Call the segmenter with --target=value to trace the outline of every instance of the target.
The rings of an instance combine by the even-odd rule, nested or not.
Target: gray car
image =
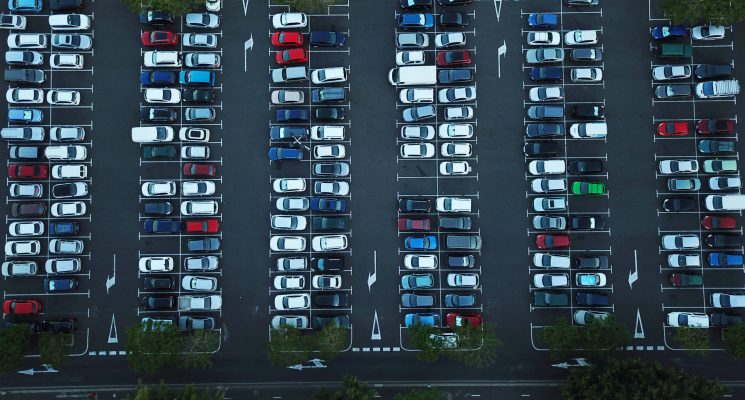
[[[446,294],[444,298],[444,302],[446,307],[471,307],[475,305],[475,296],[473,295],[448,294],[447,294]]]
[[[701,183],[700,179],[696,178],[672,178],[668,180],[667,185],[669,190],[674,191],[698,191],[701,187]]]
[[[43,141],[45,136],[45,132],[43,127],[9,127],[0,129],[0,135],[4,140],[11,141]]]
[[[538,49],[531,49],[526,52],[526,62],[530,64],[538,64],[559,62],[563,61],[564,57],[564,50],[560,48],[540,48]]]
[[[430,295],[426,295],[412,294],[407,293],[401,295],[401,302],[404,307],[432,307],[434,304],[434,296]]]
[[[403,110],[403,117],[404,121],[408,122],[412,122],[435,118],[436,114],[436,108],[432,105],[426,105],[428,106],[413,107],[407,108]]]
[[[396,38],[396,42],[397,48],[401,49],[420,48],[425,48],[429,46],[429,38],[427,34],[416,32],[418,33],[399,33]]]
[[[180,316],[178,322],[178,329],[181,331],[204,330],[211,330],[215,328],[215,319],[211,317],[202,317]]]
[[[213,108],[205,107],[187,107],[184,112],[184,117],[187,122],[209,121],[213,121],[215,118],[215,111]]]

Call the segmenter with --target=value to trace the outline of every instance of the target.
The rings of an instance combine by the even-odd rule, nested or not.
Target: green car
[[[607,193],[605,185],[603,183],[591,182],[587,182],[577,181],[572,184],[571,189],[573,194],[578,195],[603,195]]]
[[[167,145],[163,146],[143,146],[143,159],[166,158],[175,158],[177,151],[175,146],[171,145]]]

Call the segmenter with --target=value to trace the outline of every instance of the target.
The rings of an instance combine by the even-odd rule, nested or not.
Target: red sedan
[[[216,175],[217,169],[216,165],[212,164],[198,163],[185,163],[183,168],[183,172],[185,176],[190,177],[200,176],[209,177],[213,177]]]
[[[437,65],[440,66],[467,65],[472,63],[470,51],[466,50],[454,50],[452,51],[441,51],[436,54]]]
[[[41,301],[34,299],[10,299],[4,301],[3,306],[3,313],[6,315],[34,315],[39,314],[42,308]]]
[[[556,234],[556,235],[545,234],[541,234],[536,236],[536,246],[541,249],[565,248],[570,246],[570,239],[569,235]]]
[[[727,229],[735,229],[737,224],[735,218],[731,216],[719,216],[707,215],[702,219],[701,223],[702,227],[708,230]]]
[[[689,133],[689,126],[687,122],[683,121],[669,121],[658,124],[657,131],[661,136],[687,136]]]
[[[698,121],[696,125],[696,130],[701,134],[733,134],[735,130],[735,124],[734,120],[728,119],[704,119]]]
[[[479,327],[482,323],[482,318],[480,314],[470,314],[448,313],[446,316],[446,325],[452,328],[468,326],[471,327]]]
[[[399,218],[397,222],[398,229],[402,231],[430,231],[430,220],[427,218]]]
[[[173,46],[178,44],[178,36],[176,33],[168,31],[144,31],[141,37],[143,45],[148,46]]]
[[[8,176],[12,179],[46,179],[48,176],[48,166],[40,164],[10,164],[8,168]]]
[[[295,32],[279,32],[271,34],[271,42],[273,46],[280,47],[295,47],[302,46],[304,42],[304,39],[301,33]]]
[[[300,48],[296,48],[277,52],[275,55],[275,60],[279,65],[293,64],[307,62],[308,58],[306,53],[304,49]]]
[[[206,219],[202,220],[186,220],[186,233],[214,233],[218,232],[219,228],[219,223],[217,219]]]

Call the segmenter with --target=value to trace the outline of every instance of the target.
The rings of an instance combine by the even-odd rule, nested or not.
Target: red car
[[[216,175],[217,169],[216,165],[212,164],[196,163],[185,163],[183,170],[184,175],[188,177],[199,176],[213,177]]]
[[[471,63],[471,53],[467,50],[454,50],[452,51],[441,51],[436,54],[437,66],[467,65]]]
[[[186,220],[186,233],[214,233],[218,232],[219,228],[219,223],[217,219],[206,219],[202,220]]]
[[[144,31],[141,37],[143,45],[148,46],[173,46],[178,44],[178,36],[176,33],[168,31]]]
[[[304,49],[300,48],[296,48],[277,52],[275,55],[275,60],[279,65],[293,64],[307,62],[308,58],[306,53]]]
[[[48,166],[40,164],[10,164],[8,168],[8,176],[12,179],[46,179],[48,176]]]
[[[10,299],[4,301],[3,306],[3,313],[6,315],[34,315],[39,314],[42,308],[41,301],[34,299]]]
[[[707,215],[702,219],[701,223],[702,227],[708,230],[725,229],[735,229],[737,224],[735,218],[731,216],[719,216]]]
[[[558,234],[554,235],[546,234],[542,234],[536,236],[536,246],[540,249],[564,248],[570,246],[570,237],[567,235]]]
[[[273,46],[280,47],[295,47],[302,46],[304,42],[304,39],[301,33],[295,32],[279,32],[271,34],[271,42]]]
[[[735,124],[734,120],[728,119],[704,119],[698,121],[696,125],[696,129],[698,133],[703,134],[733,134],[735,130]]]
[[[427,218],[399,218],[397,222],[398,229],[402,231],[430,231],[430,220]]]
[[[689,126],[687,122],[683,121],[669,121],[658,124],[657,131],[661,136],[687,136],[689,133]]]
[[[470,314],[448,313],[446,316],[446,320],[447,326],[452,328],[457,327],[462,327],[466,326],[473,327],[479,327],[482,323],[482,318],[480,314]]]

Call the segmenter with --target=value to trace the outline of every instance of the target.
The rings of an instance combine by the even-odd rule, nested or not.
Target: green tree
[[[698,356],[704,356],[708,355],[708,351],[710,348],[710,339],[707,330],[705,329],[686,327],[678,327],[674,329],[674,339],[679,345],[683,347],[688,354]]]
[[[581,342],[581,336],[578,327],[570,324],[565,318],[561,318],[555,324],[542,328],[541,335],[541,339],[547,343],[550,350],[550,357],[555,360],[563,358],[575,352]]]
[[[326,11],[329,6],[336,4],[339,0],[278,0],[274,2],[277,4],[286,5],[290,6],[293,10],[298,12],[317,13]]]
[[[602,320],[596,320],[583,327],[576,327],[580,333],[581,341],[579,347],[583,349],[591,355],[597,357],[606,356],[614,352],[618,349],[626,346],[632,341],[632,336],[628,330],[611,315],[607,318]]]
[[[413,347],[419,350],[416,355],[417,359],[423,361],[432,362],[437,361],[444,350],[442,343],[438,340],[434,339],[431,337],[435,332],[434,328],[417,324],[408,328],[408,331],[411,341]]]
[[[728,354],[732,357],[737,359],[741,359],[745,358],[745,323],[740,323],[724,328],[723,333],[725,348]]]
[[[442,391],[437,388],[432,387],[425,389],[412,389],[411,391],[404,393],[399,393],[394,396],[394,400],[439,400],[442,396]]]
[[[179,361],[179,356],[181,348],[180,333],[175,325],[167,325],[159,326],[158,329],[152,329],[152,323],[148,323],[147,326],[140,323],[128,329],[125,347],[129,364],[132,369],[138,372],[143,372],[152,374],[163,368],[176,365]]]
[[[132,11],[138,13],[149,10],[160,10],[175,16],[179,16],[196,10],[205,3],[203,0],[122,0]]]
[[[268,358],[274,365],[285,367],[295,364],[301,363],[309,359],[310,349],[312,344],[309,336],[304,336],[299,329],[283,325],[279,328],[271,329],[270,338],[268,349]]]
[[[29,324],[17,324],[0,330],[0,373],[5,373],[17,370],[20,368],[24,355],[28,352],[31,336],[31,330]]]
[[[658,363],[645,362],[640,359],[631,359],[617,360],[611,357],[605,365],[593,365],[586,367],[572,369],[563,391],[563,399],[568,400],[586,400],[609,399],[628,400],[637,399],[676,400],[693,400],[721,398],[728,390],[716,381],[709,381],[694,375],[689,375],[680,370],[669,368],[664,368]]]
[[[312,400],[343,400],[343,392],[339,390],[337,391],[332,391],[324,387],[322,387],[317,390],[313,392]]]
[[[349,400],[369,400],[378,393],[375,390],[367,384],[358,380],[356,377],[348,375],[344,377],[343,384],[344,399]]]
[[[70,340],[69,334],[46,332],[41,335],[39,340],[40,356],[42,363],[49,364],[54,368],[57,369],[61,367],[65,361],[67,356],[67,345]]]
[[[148,387],[140,380],[136,389],[134,400],[224,400],[227,389],[219,388],[213,393],[209,388],[203,390],[199,390],[190,385],[186,386],[182,391],[173,391],[162,379],[158,386]],[[133,399],[128,395],[127,399]]]
[[[178,367],[193,369],[203,369],[211,367],[213,364],[212,360],[214,353],[218,348],[220,340],[220,336],[219,331],[205,330],[197,330],[183,335],[181,339],[182,347],[182,357]]]
[[[467,366],[482,368],[492,365],[497,361],[497,349],[503,344],[496,334],[496,325],[493,323],[484,323],[482,326],[474,328],[470,327],[461,327],[454,329],[458,336],[458,349],[447,349],[445,354],[451,359],[463,362]]]
[[[347,329],[334,324],[328,324],[322,328],[319,332],[314,335],[314,347],[320,351],[319,357],[324,360],[330,361],[337,357],[340,352],[347,346]]]
[[[688,0],[684,1],[676,0],[663,0],[661,7],[662,12],[675,23],[694,25],[701,23],[709,23],[723,25],[730,25],[745,20],[745,0]]]

